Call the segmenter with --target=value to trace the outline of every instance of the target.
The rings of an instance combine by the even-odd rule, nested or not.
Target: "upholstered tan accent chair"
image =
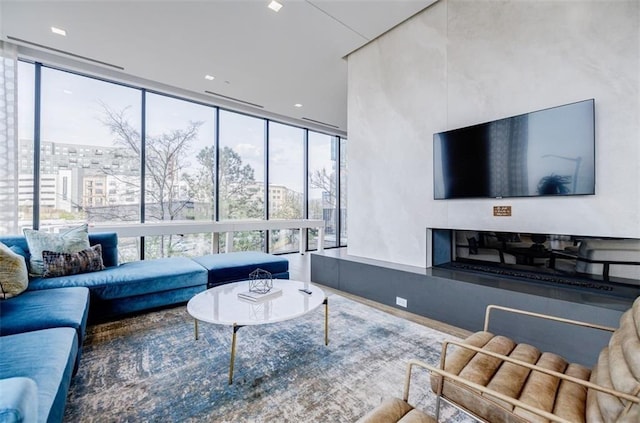
[[[403,401],[408,404],[408,390],[412,366],[427,368],[431,373],[431,388],[437,394],[436,417],[437,422],[441,398],[480,420],[491,423],[557,422],[593,422],[640,423],[640,296],[628,311],[622,315],[618,329],[497,306],[489,306],[486,313],[484,330],[473,334],[462,342],[448,341],[443,343],[440,369],[414,360],[409,363]],[[536,347],[522,343],[518,344],[506,337],[492,334],[488,329],[491,311],[496,309],[584,327],[613,332],[608,346],[603,349],[593,369],[568,362],[557,354],[539,351]],[[384,420],[368,420],[364,417],[362,423],[402,421],[391,418]],[[375,416],[375,411],[385,407],[385,402],[369,415]]]

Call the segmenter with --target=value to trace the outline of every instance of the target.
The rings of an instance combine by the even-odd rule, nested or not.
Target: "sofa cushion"
[[[74,287],[79,286],[89,288],[93,297],[103,300],[129,297],[133,296],[159,292],[200,285],[205,286],[207,282],[207,272],[198,264],[186,257],[173,257],[159,259],[131,262],[96,272],[50,278],[42,278],[32,279],[29,285],[29,290],[39,290],[60,287]]]
[[[191,287],[181,288],[166,291],[158,292],[108,300],[97,300],[93,302],[91,306],[89,320],[95,322],[110,320],[114,317],[146,310],[174,305],[188,302],[192,297],[206,289],[206,285],[199,285]]]
[[[34,380],[38,388],[38,422],[62,422],[66,400],[78,348],[76,330],[69,328],[54,328],[5,336],[0,337],[0,379],[15,377],[25,377]]]
[[[83,340],[85,334],[87,313],[89,308],[89,292],[87,288],[81,287],[70,287],[36,291],[28,291],[20,296],[4,302],[0,308],[0,316],[2,323],[0,327],[0,336],[4,336],[18,333],[58,327],[69,327],[76,330],[79,342]]]
[[[88,236],[88,227],[86,223],[80,226],[58,234],[49,233],[30,229],[24,229],[24,233],[30,252],[30,274],[38,276],[43,274],[45,270],[43,260],[43,251],[48,251],[69,253],[73,253],[81,251],[90,247]]]
[[[12,251],[16,254],[22,256],[25,261],[25,263],[27,263],[29,259],[29,254],[25,250],[20,247],[16,245],[14,245],[9,247],[11,251]]]
[[[19,333],[59,327],[68,327],[74,329],[77,334],[79,350],[77,355],[76,370],[80,360],[82,343],[85,337],[89,308],[89,289],[82,287],[70,287],[36,291],[28,291],[17,297],[3,302],[0,308],[0,336],[15,334]]]
[[[18,295],[27,289],[29,280],[26,264],[24,257],[16,253],[9,247],[0,242],[0,299],[7,299]]]
[[[249,279],[249,274],[258,268],[268,271],[274,275],[286,273],[288,279],[288,273],[289,264],[287,259],[282,257],[260,252],[248,251],[243,252],[234,252],[219,254],[214,254],[193,258],[193,260],[208,270],[208,282],[209,286],[215,285],[224,282],[236,281],[245,279]]]
[[[38,403],[38,389],[36,384],[32,379],[23,377],[11,377],[13,378],[0,379],[0,410],[0,422],[32,423],[37,421]]]
[[[63,253],[47,251],[43,251],[43,261],[45,269],[43,277],[54,277],[99,271],[104,269],[101,246],[102,245],[98,244],[76,253]]]
[[[9,235],[0,237],[0,242],[10,247],[17,247],[12,250],[20,255],[24,255],[28,260],[30,255],[29,254],[28,246],[25,237],[21,235]],[[23,253],[21,254],[17,248],[21,249]]]

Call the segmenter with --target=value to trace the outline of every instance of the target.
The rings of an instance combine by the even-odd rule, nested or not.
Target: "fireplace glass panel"
[[[640,295],[640,239],[624,238],[611,238],[586,236],[531,233],[501,232],[466,230],[432,229],[432,259],[435,267],[449,268],[524,278],[547,282],[557,282],[580,286],[583,282],[588,286],[594,287],[593,281],[599,282],[598,289],[607,289],[613,285],[628,285]]]

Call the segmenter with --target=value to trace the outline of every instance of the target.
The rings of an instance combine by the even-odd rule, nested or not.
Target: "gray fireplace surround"
[[[446,267],[421,268],[349,255],[347,249],[334,249],[311,254],[311,281],[400,309],[472,331],[481,331],[486,305],[494,304],[617,327],[620,316],[640,294],[640,285],[625,286],[623,290],[614,291],[534,280],[506,275]],[[492,326],[492,331],[564,356],[570,360],[590,367],[595,363],[598,353],[608,343],[609,333],[538,320],[528,317],[505,319],[495,319],[497,324]],[[452,237],[451,232],[432,232],[434,243],[438,237]],[[447,257],[434,255],[433,263],[441,262]],[[406,299],[406,307],[398,306],[402,301]]]

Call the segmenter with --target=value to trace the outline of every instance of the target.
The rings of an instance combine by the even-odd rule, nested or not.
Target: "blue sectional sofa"
[[[83,286],[70,288],[56,288],[45,291],[29,291],[0,303],[0,422],[58,422],[62,421],[66,399],[72,376],[78,369],[87,322],[89,306],[89,290]]]
[[[113,233],[89,234],[90,245],[101,244],[104,270],[67,276],[30,279],[27,292],[0,302],[0,422],[61,422],[72,377],[78,369],[88,320],[101,320],[129,313],[186,302],[197,293],[209,287],[240,280],[247,279],[250,272],[258,268],[271,272],[275,278],[289,279],[288,263],[286,259],[259,252],[239,252],[193,258],[175,257],[118,264],[117,235]],[[0,237],[0,242],[10,247],[17,247],[28,263],[29,249],[24,236]]]
[[[251,271],[259,268],[271,272],[275,278],[289,279],[288,261],[283,258],[260,252],[238,252],[223,254],[214,254],[196,258],[176,257],[130,262],[118,265],[117,235],[113,233],[93,233],[88,236],[91,245],[101,244],[105,270],[96,272],[49,278],[35,278],[30,280],[28,290],[33,291],[65,287],[85,287],[89,289],[91,297],[90,319],[97,320],[153,308],[186,302],[197,293],[209,287],[225,283],[246,279]],[[0,237],[0,241],[10,247],[15,246],[22,249],[27,260],[29,255],[26,239],[22,236]]]
[[[64,287],[87,287],[90,292],[92,306],[90,311],[92,319],[100,320],[123,314],[187,301],[196,293],[206,288],[207,282],[207,270],[189,258],[175,257],[155,260],[131,262],[118,265],[117,235],[113,233],[89,234],[89,241],[91,245],[101,244],[105,270],[95,272],[48,278],[34,278],[29,281],[28,291],[46,290]],[[0,238],[0,241],[10,247],[15,246],[22,248],[28,260],[29,255],[26,239],[20,236]]]

